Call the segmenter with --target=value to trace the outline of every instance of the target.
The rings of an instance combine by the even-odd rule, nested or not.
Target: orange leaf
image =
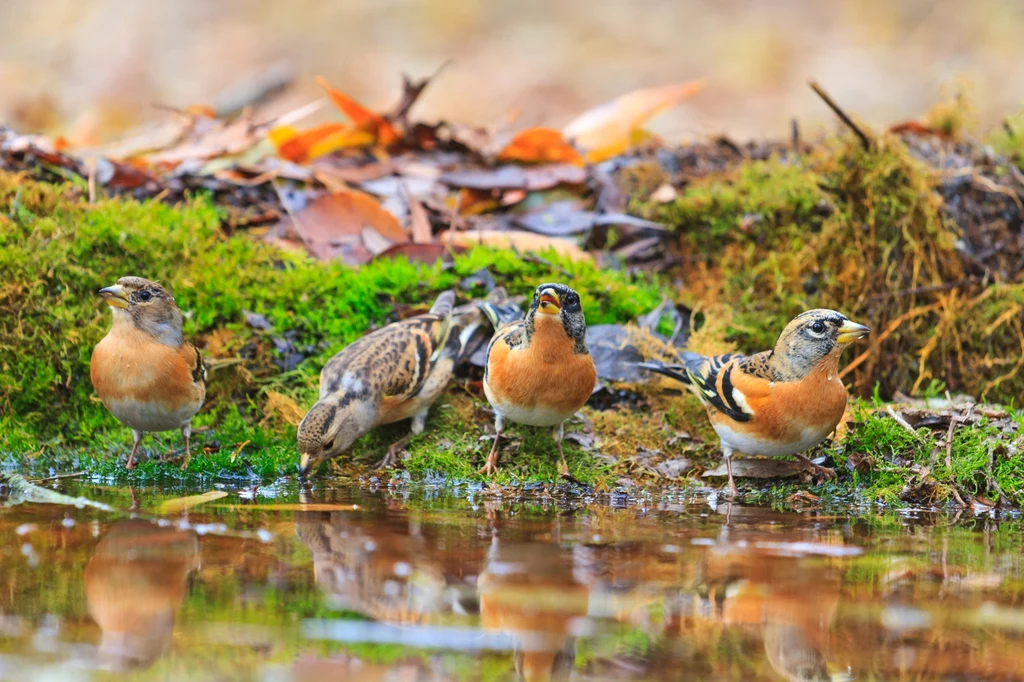
[[[358,102],[347,95],[333,88],[323,76],[317,76],[315,80],[320,87],[326,91],[332,101],[352,122],[356,127],[372,134],[379,144],[386,146],[396,142],[400,137],[395,128],[382,116],[368,109]]]
[[[448,202],[453,208],[458,207],[459,213],[463,215],[479,215],[499,208],[501,205],[500,197],[496,196],[493,191],[464,188],[460,190],[457,198]]]
[[[515,161],[529,163],[568,163],[583,166],[584,162],[578,151],[566,141],[561,131],[549,128],[538,127],[529,129],[519,132],[498,155],[498,159],[502,161]]]
[[[291,126],[278,126],[269,131],[268,137],[277,149],[280,157],[296,163],[301,163],[315,157],[311,153],[312,148],[326,138],[348,129],[345,125],[337,123],[329,123],[300,132]]]
[[[637,90],[585,112],[570,123],[563,130],[565,137],[572,140],[580,147],[593,153],[587,153],[587,159],[592,162],[603,160],[616,152],[627,148],[631,142],[632,134],[655,116],[679,102],[700,92],[704,86],[702,80]]]

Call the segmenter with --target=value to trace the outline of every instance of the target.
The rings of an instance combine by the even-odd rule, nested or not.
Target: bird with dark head
[[[737,491],[732,473],[732,453],[772,457],[794,455],[814,472],[834,477],[834,471],[816,465],[800,454],[822,442],[836,429],[845,411],[848,393],[839,376],[839,357],[845,347],[867,335],[870,330],[834,310],[814,309],[800,314],[785,327],[773,349],[752,355],[730,354],[708,357],[689,352],[683,354],[683,365],[643,363],[639,366],[680,381],[699,397],[720,440],[728,472],[728,490],[734,497]]]
[[[491,318],[496,330],[488,347],[484,379],[484,392],[495,412],[495,440],[481,473],[492,474],[497,471],[498,446],[506,418],[525,425],[555,427],[555,438],[560,454],[560,470],[563,475],[569,474],[562,446],[564,422],[582,408],[593,391],[596,381],[596,369],[586,343],[586,322],[578,293],[563,284],[541,284],[535,291],[531,305],[523,320],[501,320],[493,307],[484,305],[484,312]]]
[[[200,352],[183,337],[181,313],[170,293],[162,285],[140,277],[122,277],[113,285],[98,291],[112,311],[113,324],[109,332],[95,347],[91,359],[91,378],[97,394],[110,412],[132,430],[134,442],[126,467],[132,469],[143,433],[180,430],[184,436],[186,453],[183,468],[187,468],[190,458],[191,421],[202,405],[205,397],[206,372]]]
[[[446,291],[439,296],[428,313],[393,323],[364,336],[343,349],[328,361],[321,372],[319,400],[310,409],[298,427],[297,442],[300,454],[299,476],[305,477],[320,463],[344,453],[354,441],[377,426],[412,418],[411,433],[390,447],[386,456],[376,467],[395,466],[398,454],[412,436],[422,432],[430,407],[446,387],[467,340],[484,320],[477,303],[454,308],[455,296],[453,291]]]

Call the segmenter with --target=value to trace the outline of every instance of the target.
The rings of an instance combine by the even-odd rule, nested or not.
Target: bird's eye
[[[825,327],[824,323],[820,321],[816,321],[810,326],[811,331],[817,334],[821,334],[825,332]]]
[[[332,438],[323,442],[322,447],[323,451],[328,451],[332,449],[336,439]]]
[[[148,290],[141,290],[138,295],[138,299],[143,302],[149,301],[152,297],[152,293]]]

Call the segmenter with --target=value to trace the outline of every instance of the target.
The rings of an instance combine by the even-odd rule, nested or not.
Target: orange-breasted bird
[[[569,474],[562,446],[564,422],[582,408],[593,391],[597,378],[595,365],[587,347],[585,318],[578,293],[563,284],[541,284],[536,290],[530,307],[524,319],[501,325],[494,306],[485,303],[482,308],[495,325],[496,331],[488,347],[483,386],[486,397],[494,409],[496,436],[487,460],[480,473],[489,474],[497,471],[498,446],[506,419],[527,425],[555,427],[554,435],[560,454],[560,473]]]
[[[191,421],[202,405],[205,397],[206,370],[199,349],[183,338],[181,313],[170,293],[161,285],[140,277],[122,277],[113,285],[98,291],[112,311],[113,324],[109,332],[95,347],[91,359],[91,378],[98,396],[113,415],[133,431],[133,447],[127,463],[127,469],[132,469],[143,433],[180,430],[185,440],[186,456],[182,468],[186,468],[190,459]]]
[[[870,329],[833,310],[815,309],[800,314],[786,326],[773,349],[752,355],[730,354],[708,357],[690,352],[684,353],[681,366],[642,362],[640,366],[682,382],[699,397],[720,440],[728,472],[728,490],[733,496],[737,492],[732,473],[732,455],[737,452],[753,456],[776,457],[794,455],[811,470],[833,477],[834,471],[816,465],[800,454],[820,443],[835,430],[845,411],[848,393],[839,376],[838,365],[840,354],[847,345],[866,336]]]
[[[297,435],[300,458],[299,475],[304,477],[321,462],[343,453],[357,439],[377,426],[412,418],[411,433],[391,446],[386,456],[376,467],[393,466],[401,449],[411,437],[423,431],[429,408],[445,389],[467,340],[484,320],[477,303],[454,309],[455,293],[447,290],[438,297],[428,313],[392,323],[357,340],[339,352],[325,364],[320,376],[320,396],[299,425]]]

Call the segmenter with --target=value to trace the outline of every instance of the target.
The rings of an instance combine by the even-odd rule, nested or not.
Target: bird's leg
[[[793,455],[804,465],[805,469],[816,475],[824,477],[825,481],[837,478],[836,472],[832,469],[818,465],[802,454]]]
[[[477,473],[487,475],[497,473],[497,469],[498,447],[504,424],[504,420],[501,414],[496,413],[495,422],[495,426],[496,432],[495,439],[485,464]]]
[[[559,475],[564,477],[569,476],[569,470],[565,458],[562,442],[564,435],[564,422],[557,426],[553,433],[560,455],[560,462]]]
[[[732,457],[733,451],[729,448],[723,448],[723,455],[725,459],[728,476],[727,490],[729,499],[735,499],[738,495],[738,490],[734,480],[732,468]]]
[[[190,447],[191,428],[190,423],[187,423],[180,429],[185,441],[185,456],[184,461],[180,468],[182,470],[186,470],[191,460]]]
[[[397,441],[390,446],[387,453],[383,459],[375,465],[374,469],[394,468],[398,463],[400,458],[399,455],[403,448],[409,443],[413,436],[419,435],[424,431],[426,418],[428,413],[428,410],[424,410],[413,416],[410,433]]]
[[[132,428],[133,442],[133,447],[126,465],[126,469],[130,470],[135,468],[134,459],[140,444],[142,437],[142,433],[133,429]]]

